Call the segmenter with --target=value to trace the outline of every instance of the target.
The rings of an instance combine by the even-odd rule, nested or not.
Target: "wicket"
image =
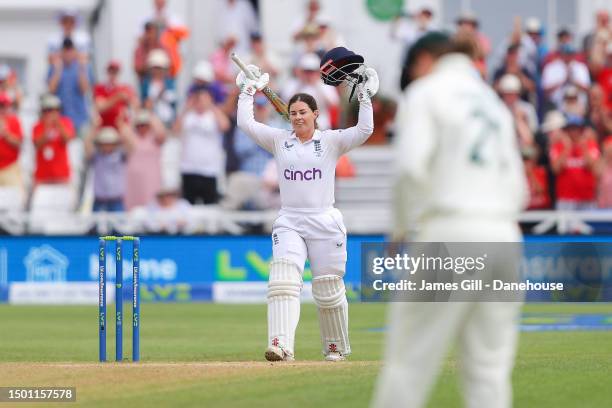
[[[98,318],[99,324],[99,358],[100,362],[106,361],[106,247],[107,241],[115,241],[115,245],[116,277],[115,281],[116,291],[116,313],[115,320],[116,330],[115,334],[116,348],[116,361],[123,361],[123,352],[122,348],[123,340],[123,260],[122,252],[123,248],[123,241],[131,241],[133,248],[132,268],[133,278],[132,284],[133,288],[132,299],[132,361],[139,361],[140,355],[139,341],[140,315],[139,272],[139,254],[140,238],[131,236],[104,236],[99,238],[99,314]]]

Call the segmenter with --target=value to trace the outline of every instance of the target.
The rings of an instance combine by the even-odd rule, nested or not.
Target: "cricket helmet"
[[[337,86],[346,81],[356,85],[364,81],[364,78],[362,74],[363,70],[364,58],[360,55],[356,54],[344,47],[336,47],[326,52],[322,58],[320,64],[320,71],[323,82],[328,85]]]

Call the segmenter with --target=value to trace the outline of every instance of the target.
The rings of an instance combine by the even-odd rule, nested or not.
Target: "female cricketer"
[[[359,118],[356,126],[340,130],[317,130],[316,118],[319,114],[316,101],[309,94],[296,94],[289,100],[288,109],[292,130],[276,129],[255,121],[253,111],[253,94],[267,85],[269,78],[267,73],[262,74],[258,67],[251,65],[247,67],[256,79],[250,79],[241,71],[235,81],[241,92],[238,102],[238,126],[259,145],[274,155],[276,160],[282,206],[279,216],[274,223],[272,233],[273,259],[271,263],[268,288],[268,347],[264,355],[268,361],[294,360],[294,338],[300,312],[300,296],[305,260],[309,259],[313,275],[312,292],[318,311],[323,352],[326,361],[343,361],[350,352],[348,333],[348,307],[343,279],[347,257],[346,244],[346,232],[341,213],[333,207],[335,169],[338,158],[353,148],[365,142],[373,131],[373,113],[370,98],[378,91],[378,75],[372,68],[366,68],[363,74],[365,79],[358,88]]]

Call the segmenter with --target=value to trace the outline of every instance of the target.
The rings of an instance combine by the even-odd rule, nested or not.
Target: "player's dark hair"
[[[305,103],[313,112],[318,110],[318,106],[314,97],[308,94],[304,93],[299,93],[290,98],[288,104],[287,113],[290,114],[291,106],[295,103],[300,101]],[[315,118],[315,128],[318,128],[318,125]]]

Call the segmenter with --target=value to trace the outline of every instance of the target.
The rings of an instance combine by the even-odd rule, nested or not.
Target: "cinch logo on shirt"
[[[284,169],[284,176],[286,180],[297,181],[301,181],[305,180],[307,181],[314,180],[322,178],[322,170],[315,168],[303,171],[290,169]]]

